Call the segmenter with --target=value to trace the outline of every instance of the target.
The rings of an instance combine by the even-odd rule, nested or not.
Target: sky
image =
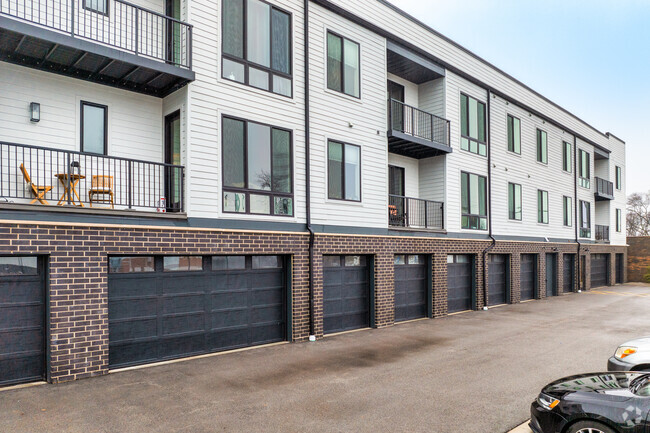
[[[610,132],[626,142],[626,193],[650,191],[650,134],[645,130],[650,130],[650,0],[431,0],[388,0],[395,5],[476,54],[566,109],[602,132]]]

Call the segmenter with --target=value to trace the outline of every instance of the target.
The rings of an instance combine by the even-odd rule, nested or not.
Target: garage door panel
[[[211,285],[210,290],[214,292],[218,292],[234,290],[243,288],[247,288],[250,284],[250,280],[249,276],[244,273],[239,272],[235,273],[229,273],[227,272],[223,275],[217,275],[213,278],[216,280],[214,285]]]
[[[488,305],[498,305],[507,303],[507,257],[503,255],[498,255],[494,254],[489,256],[488,275]]]
[[[247,307],[248,303],[248,291],[236,291],[228,293],[227,292],[215,294],[214,293],[210,296],[212,308],[215,309],[242,308]]]
[[[109,279],[108,286],[109,297],[117,299],[118,298],[140,298],[148,296],[158,296],[160,281],[155,276],[155,274],[145,274],[145,276],[138,278],[126,278],[122,275],[116,276],[111,275]]]
[[[344,301],[342,309],[343,313],[354,313],[362,311],[366,311],[368,302],[368,297],[346,297]]]
[[[253,307],[258,306],[265,306],[271,304],[276,304],[277,306],[277,301],[282,298],[284,291],[282,287],[271,288],[257,289],[253,291],[253,295],[251,300]]]
[[[205,306],[206,297],[204,293],[194,293],[181,296],[177,296],[169,297],[170,296],[163,297],[163,301],[162,305],[163,309],[163,314],[176,314],[198,312],[202,312]]]
[[[44,343],[43,333],[42,327],[38,326],[33,327],[18,329],[15,328],[11,330],[0,331],[0,341],[2,345],[2,350],[4,354],[8,354],[32,351],[41,351]]]
[[[157,298],[152,298],[140,299],[132,298],[130,299],[111,300],[111,306],[115,306],[115,308],[109,308],[109,320],[119,320],[142,317],[145,316],[155,316],[157,313]]]
[[[0,277],[0,284],[7,289],[4,290],[0,289],[0,304],[25,303],[30,303],[42,299],[42,282],[38,280],[34,281],[33,277],[23,281],[15,279],[11,279]]]
[[[162,336],[168,336],[182,334],[189,332],[205,331],[205,327],[204,312],[195,312],[197,313],[168,316],[163,316],[162,325]]]
[[[156,318],[151,318],[149,319],[135,319],[124,321],[113,322],[109,324],[109,333],[111,342],[114,343],[136,339],[149,338],[156,337],[158,331]]]
[[[207,347],[210,351],[225,350],[249,346],[250,330],[247,328],[240,328],[226,329],[218,331],[215,331],[208,333],[206,340]],[[251,342],[251,344],[261,344],[256,342]]]
[[[253,326],[251,329],[251,338],[254,344],[261,344],[268,343],[284,339],[284,332],[277,327],[272,325],[268,326],[261,325],[259,326]]]
[[[211,329],[213,330],[237,326],[246,326],[249,322],[249,312],[248,308],[240,308],[236,309],[219,311],[214,311],[211,315]]]
[[[162,359],[166,359],[175,358],[183,356],[190,356],[200,354],[206,352],[205,333],[197,333],[199,334],[167,337],[161,340],[159,356]]]
[[[0,376],[0,384],[4,385],[8,385],[38,380],[42,379],[42,374],[37,373],[43,369],[43,356],[39,352],[38,354],[24,355],[0,356],[0,372],[3,372]]]
[[[272,322],[277,323],[283,321],[284,317],[281,308],[279,308],[281,304],[274,304],[263,307],[256,307],[251,310],[251,319],[253,323]]]
[[[564,254],[563,259],[563,292],[567,293],[574,290],[575,268],[575,254]]]
[[[473,263],[470,256],[460,255],[452,255],[448,257],[447,273],[448,275],[447,283],[448,295],[448,312],[453,313],[472,309],[473,275],[472,269]]]
[[[116,365],[130,365],[140,363],[154,362],[159,360],[158,351],[159,342],[157,341],[139,341],[128,343],[117,343],[109,345],[109,359],[111,364]]]
[[[522,254],[520,260],[520,297],[521,301],[534,299],[535,295],[535,290],[537,278],[536,266],[537,260],[537,256],[532,254]]]
[[[599,287],[608,285],[609,254],[591,254],[591,287]]]
[[[10,304],[4,307],[0,307],[0,329],[17,328],[27,327],[36,325],[41,327],[43,324],[43,304],[39,303],[36,303],[31,305],[27,304],[20,305]]]
[[[342,326],[347,329],[357,329],[369,326],[368,325],[368,318],[367,313],[359,313],[355,314],[346,314],[342,316]]]
[[[358,283],[364,287],[367,283],[367,271],[365,268],[361,269],[356,268],[353,270],[347,267],[346,278],[346,282],[350,284]]]

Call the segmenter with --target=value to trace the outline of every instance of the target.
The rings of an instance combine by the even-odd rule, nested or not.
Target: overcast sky
[[[394,4],[524,83],[576,115],[602,132],[610,132],[624,140],[627,152],[626,194],[650,190],[650,68],[650,0],[546,0],[542,1],[520,0],[389,0]]]

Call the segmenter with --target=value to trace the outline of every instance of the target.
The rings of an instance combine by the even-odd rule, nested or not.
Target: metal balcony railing
[[[610,228],[609,226],[601,225],[595,225],[595,230],[596,241],[607,242],[609,242],[610,238]]]
[[[450,146],[450,122],[446,119],[434,115],[403,103],[392,98],[389,102],[389,129],[426,140]]]
[[[444,203],[395,195],[389,195],[389,225],[395,227],[416,228],[442,230],[444,229]]]
[[[595,176],[595,183],[596,187],[595,194],[600,197],[613,199],[614,191],[613,183],[607,180]]]
[[[184,210],[184,167],[174,165],[108,156],[53,149],[12,143],[0,142],[0,199],[0,205],[3,201],[37,205],[45,209],[49,206],[69,206],[143,210],[154,210],[170,212],[180,212]]]
[[[83,38],[143,56],[162,61],[191,70],[192,26],[181,21],[121,0],[106,0],[105,6],[102,0],[0,0],[0,14],[8,16],[62,32],[77,38]]]

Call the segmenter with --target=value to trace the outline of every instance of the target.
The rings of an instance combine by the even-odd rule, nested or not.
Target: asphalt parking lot
[[[499,433],[508,431],[528,419],[529,405],[544,384],[565,375],[602,370],[619,342],[650,333],[650,289],[650,285],[627,285],[463,314],[440,319],[411,322],[384,329],[367,330],[325,338],[314,343],[285,344],[130,371],[69,383],[0,391],[0,432],[7,432],[370,432],[430,432]]]

